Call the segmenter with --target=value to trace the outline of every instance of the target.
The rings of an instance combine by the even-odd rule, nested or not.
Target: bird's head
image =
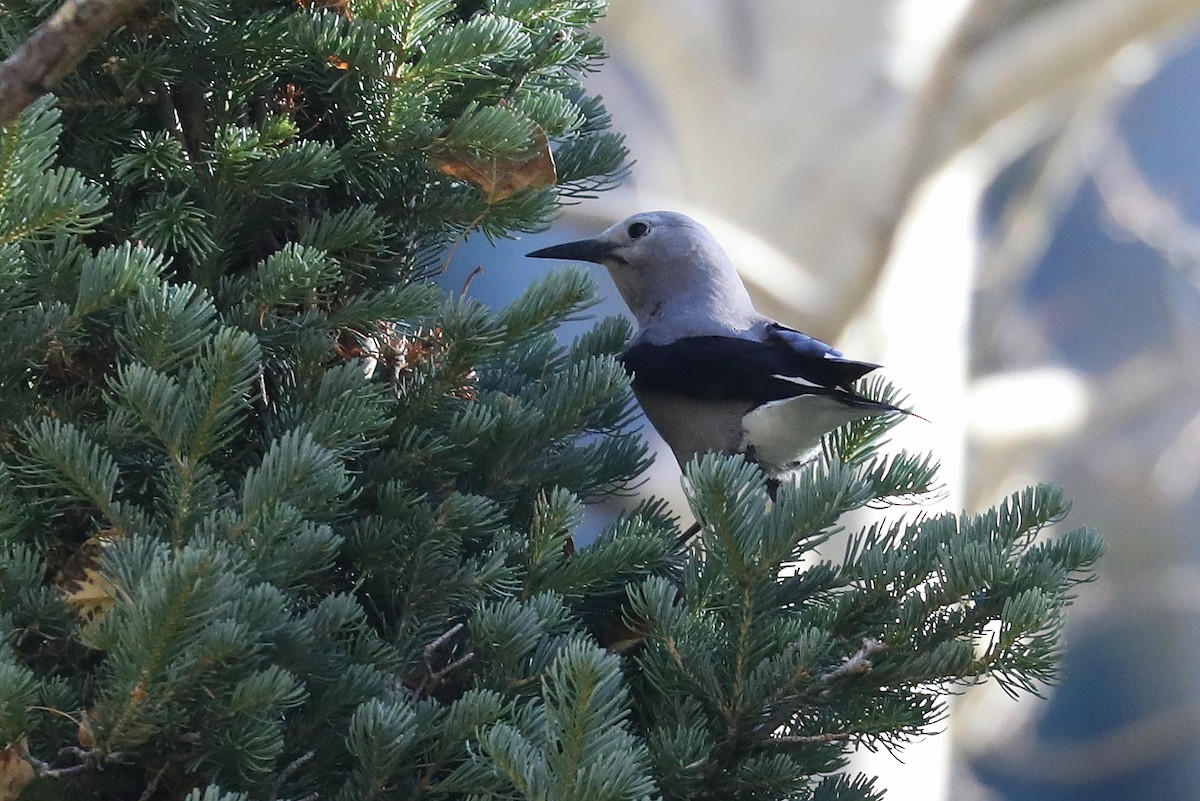
[[[641,325],[645,326],[654,312],[675,299],[701,297],[722,298],[725,302],[734,301],[740,304],[745,291],[729,258],[707,228],[684,214],[667,211],[653,211],[636,214],[610,227],[594,238],[564,243],[528,253],[528,257],[585,261],[603,265],[608,269],[627,304]]]
[[[653,211],[636,214],[610,227],[594,238],[564,243],[528,253],[528,257],[585,261],[604,265],[610,269],[624,268],[642,270],[666,268],[698,247],[705,245],[720,250],[719,246],[705,227],[685,215],[667,211]]]

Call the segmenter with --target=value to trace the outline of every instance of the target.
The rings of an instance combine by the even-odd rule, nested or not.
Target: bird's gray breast
[[[712,400],[635,387],[634,392],[647,418],[669,446],[681,466],[698,454],[714,451],[733,454],[740,451],[743,441],[743,417],[756,405],[750,400]]]

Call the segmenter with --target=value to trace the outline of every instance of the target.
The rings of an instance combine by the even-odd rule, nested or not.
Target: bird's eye
[[[627,232],[631,239],[637,239],[645,235],[648,231],[649,227],[646,223],[640,222],[635,222],[628,227]]]

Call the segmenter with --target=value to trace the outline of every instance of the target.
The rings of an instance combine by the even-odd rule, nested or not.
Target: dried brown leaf
[[[298,0],[298,4],[303,8],[308,9],[327,10],[332,11],[348,19],[353,19],[353,15],[350,0]]]
[[[77,729],[77,740],[80,746],[85,749],[90,749],[94,747],[96,743],[95,733],[92,726],[92,717],[85,710],[79,719]]]
[[[27,753],[27,744],[24,738],[10,744],[4,749],[0,751],[0,801],[16,801],[26,787],[35,777],[35,770],[25,757]]]
[[[546,134],[540,127],[536,127],[529,148],[524,154],[514,157],[500,157],[475,154],[467,151],[443,151],[432,159],[433,166],[441,172],[452,177],[478,186],[488,203],[494,203],[505,199],[523,190],[533,190],[552,187],[557,184],[557,173],[553,157]]]
[[[406,333],[394,322],[378,321],[370,333],[348,328],[341,329],[334,351],[342,360],[359,362],[368,378],[373,377],[377,370],[383,369],[387,381],[399,392],[424,364],[438,365],[444,359],[449,348],[442,328],[420,329],[410,334]],[[450,395],[466,400],[477,400],[476,382],[478,377],[473,369],[463,376],[463,383],[450,391]]]
[[[97,619],[105,614],[115,604],[117,590],[114,584],[100,572],[100,564],[104,549],[112,542],[111,532],[103,532],[85,541],[67,560],[56,578],[56,585],[65,595],[67,601],[80,619],[87,620]]]

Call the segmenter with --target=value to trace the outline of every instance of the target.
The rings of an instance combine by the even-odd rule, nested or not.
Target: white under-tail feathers
[[[814,458],[820,454],[822,436],[844,424],[880,413],[876,407],[851,407],[827,395],[811,394],[765,403],[747,413],[742,419],[743,438],[741,450],[750,454],[768,474],[778,475]]]

